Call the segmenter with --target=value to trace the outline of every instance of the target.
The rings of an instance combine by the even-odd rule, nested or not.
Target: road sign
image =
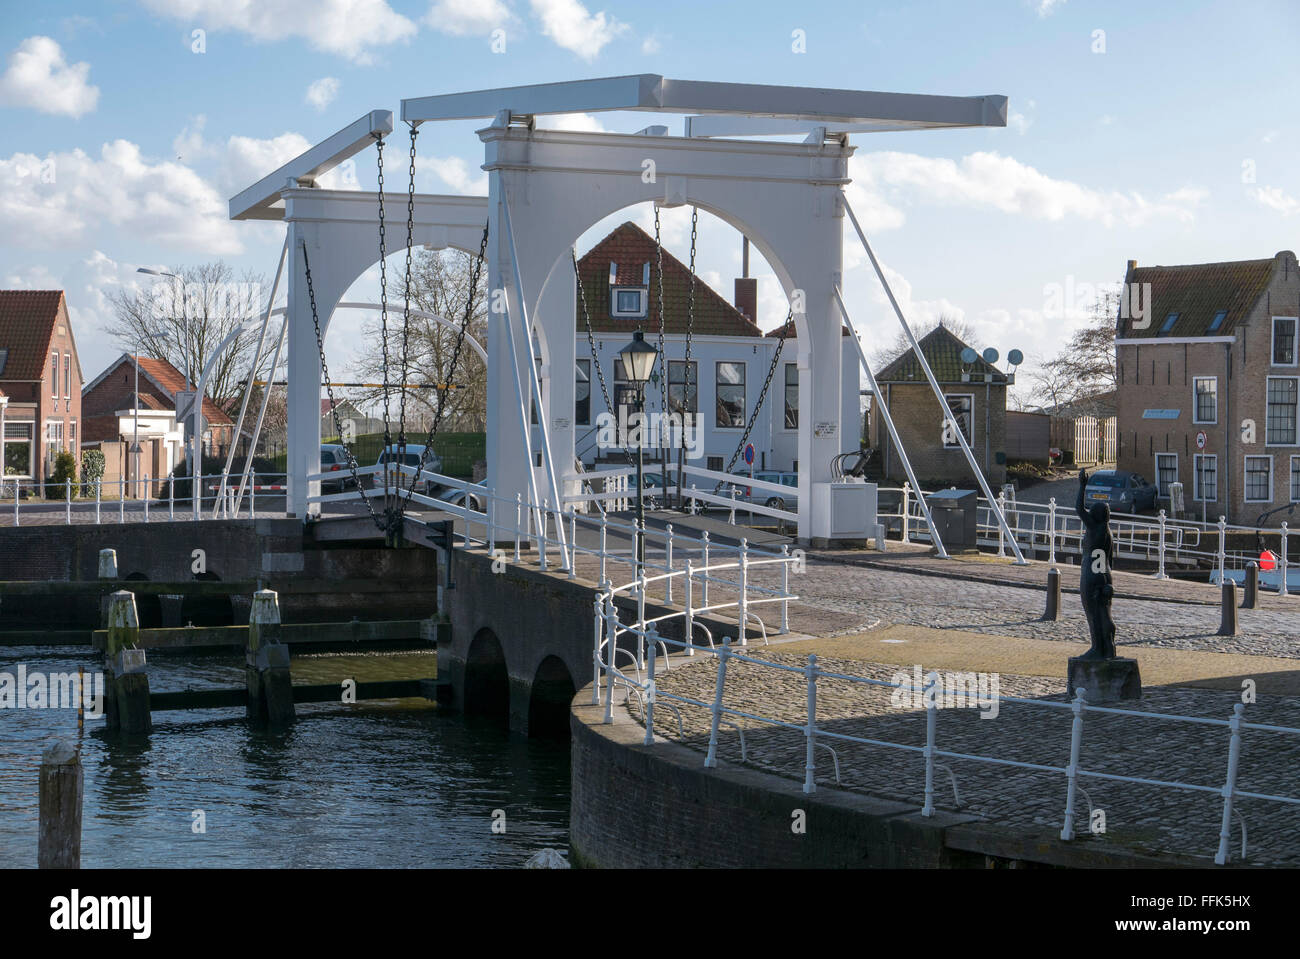
[[[1196,443],[1198,450],[1205,450],[1207,443],[1207,434],[1203,431],[1198,431],[1196,437]]]
[[[745,446],[743,453],[744,462],[748,465],[753,466],[755,459],[755,450],[754,445],[751,443]]]

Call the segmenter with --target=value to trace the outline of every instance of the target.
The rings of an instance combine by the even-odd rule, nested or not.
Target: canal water
[[[0,868],[36,866],[39,774],[40,753],[58,737],[80,744],[85,780],[82,862],[84,868],[192,867],[517,867],[542,847],[568,850],[569,743],[512,737],[501,724],[445,713],[423,700],[299,705],[297,724],[277,736],[250,728],[239,709],[154,713],[154,733],[129,740],[107,736],[103,719],[88,719],[79,738],[75,709],[0,709]],[[430,653],[371,653],[351,655],[293,655],[295,684],[433,677],[437,659]],[[152,692],[243,686],[242,656],[149,653]],[[98,669],[98,660],[83,649],[43,648],[0,649],[0,672],[69,671]]]

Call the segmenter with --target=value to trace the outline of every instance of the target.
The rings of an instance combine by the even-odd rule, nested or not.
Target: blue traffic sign
[[[746,464],[752,466],[755,460],[755,450],[754,445],[751,443],[744,448],[743,457]]]

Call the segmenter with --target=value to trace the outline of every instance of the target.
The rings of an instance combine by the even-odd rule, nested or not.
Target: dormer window
[[[610,311],[612,317],[633,317],[644,318],[647,314],[648,289],[644,287],[621,287],[617,286],[610,289]]]
[[[1227,310],[1221,310],[1216,312],[1208,328],[1208,332],[1213,333],[1217,332],[1221,327],[1226,317]]]
[[[1177,321],[1180,314],[1176,312],[1170,312],[1159,329],[1159,335],[1166,335],[1170,332]]]

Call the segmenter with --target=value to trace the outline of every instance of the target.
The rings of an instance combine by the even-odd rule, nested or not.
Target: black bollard
[[[39,816],[38,867],[45,869],[80,869],[84,773],[77,750],[68,742],[60,740],[51,745],[43,754],[39,774]]]
[[[1241,608],[1252,609],[1257,608],[1258,598],[1258,564],[1253,561],[1247,564],[1244,590]]]
[[[1060,570],[1054,567],[1048,571],[1046,606],[1042,621],[1058,621],[1060,613],[1061,583]]]
[[[1217,635],[1226,636],[1234,636],[1238,635],[1237,621],[1236,585],[1234,581],[1226,580],[1222,585],[1221,608],[1221,625]]]

